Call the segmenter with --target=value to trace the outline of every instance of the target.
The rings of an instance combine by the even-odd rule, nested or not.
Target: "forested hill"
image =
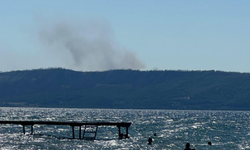
[[[57,69],[47,69],[20,71],[4,72],[0,73],[0,107],[10,106],[21,107],[64,107],[87,108],[115,108],[138,109],[203,109],[207,110],[211,109],[216,110],[250,110],[250,73],[240,73],[209,71],[146,71],[124,70],[115,70],[99,72],[78,72],[59,68]]]

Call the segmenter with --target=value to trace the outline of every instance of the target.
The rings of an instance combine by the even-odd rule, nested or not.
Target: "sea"
[[[191,144],[191,148],[198,150],[250,150],[250,111],[229,111],[183,110],[149,110],[119,109],[83,109],[61,108],[22,108],[2,107],[0,110],[0,120],[14,121],[54,121],[63,122],[67,121],[84,122],[131,122],[129,129],[129,133],[130,139],[118,140],[118,128],[115,126],[99,126],[96,138],[95,140],[88,140],[70,139],[72,136],[72,129],[70,126],[38,125],[34,125],[34,134],[30,135],[30,126],[26,126],[26,133],[24,136],[22,126],[13,124],[0,124],[0,149],[12,150],[19,149],[47,149],[51,150],[72,149],[122,149],[126,150],[133,149],[155,149],[178,150],[183,150],[187,142]],[[78,127],[75,127],[75,137],[79,137]],[[148,146],[148,140],[151,136],[153,140],[152,144]],[[125,133],[125,129],[122,128],[122,132]],[[213,145],[208,145],[209,141]]]

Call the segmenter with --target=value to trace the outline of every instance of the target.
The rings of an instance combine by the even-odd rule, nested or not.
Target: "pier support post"
[[[118,127],[119,137],[121,134],[121,130],[119,125]]]
[[[79,139],[81,139],[81,126],[79,126]]]
[[[33,125],[31,125],[31,135],[33,135]]]
[[[23,126],[23,134],[25,134],[25,125],[21,125]]]
[[[74,126],[70,126],[72,127],[72,138],[75,139],[74,128]]]
[[[98,127],[99,126],[96,126],[96,127],[94,138],[95,141],[97,133]]]
[[[118,127],[118,135],[119,139],[122,139],[123,138],[123,134],[121,134],[121,127],[120,126],[116,126]]]

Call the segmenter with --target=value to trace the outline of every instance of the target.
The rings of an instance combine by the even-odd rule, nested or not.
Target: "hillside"
[[[107,108],[140,109],[195,109],[228,110],[250,110],[250,73],[240,73],[209,71],[146,71],[124,70],[115,70],[99,72],[80,72],[57,68],[59,69],[46,69],[22,71],[16,71],[0,73],[0,107],[6,107],[10,106],[19,107],[64,107],[87,108]]]

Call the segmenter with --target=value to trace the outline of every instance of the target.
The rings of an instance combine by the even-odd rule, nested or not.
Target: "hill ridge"
[[[181,71],[167,70],[163,71],[155,70],[148,71],[130,70],[119,70],[97,71],[86,72],[76,71],[60,68],[51,68],[49,69],[42,69],[18,71],[4,72],[0,72],[0,106],[5,107],[9,106],[13,107],[65,107],[88,108],[105,108],[158,109],[200,109],[223,110],[250,110],[250,73],[227,72],[210,70],[211,71]]]

